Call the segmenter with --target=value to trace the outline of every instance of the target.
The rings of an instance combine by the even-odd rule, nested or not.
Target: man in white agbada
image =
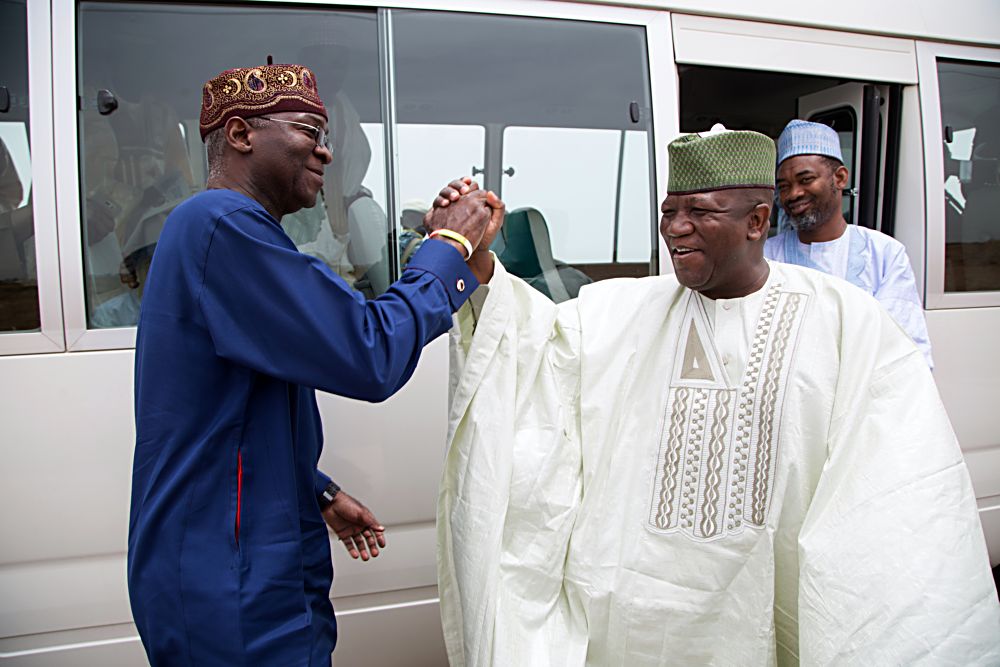
[[[670,175],[661,226],[675,269],[674,275],[600,282],[583,288],[578,299],[555,306],[480,250],[469,262],[484,286],[458,314],[453,335],[453,388],[450,441],[439,504],[439,582],[445,638],[452,666],[641,665],[1000,664],[1000,611],[964,460],[922,354],[875,300],[850,284],[813,270],[763,260],[762,250],[773,196],[775,143],[753,131],[681,136],[669,146]],[[434,203],[439,207],[475,186],[455,181]]]
[[[929,367],[933,368],[930,342],[921,301],[910,262],[904,246],[891,236],[857,225],[848,225],[842,213],[842,192],[848,185],[849,172],[844,165],[838,134],[825,124],[792,119],[779,136],[777,185],[781,206],[791,227],[766,241],[764,252],[765,258],[813,268],[846,280],[874,296],[914,341],[923,354]]]

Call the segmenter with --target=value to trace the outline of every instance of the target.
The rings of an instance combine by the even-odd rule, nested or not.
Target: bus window
[[[425,235],[423,216],[428,210],[435,195],[446,184],[461,175],[475,175],[479,178],[484,165],[485,129],[482,125],[467,125],[412,123],[397,124],[398,158],[398,179],[400,210],[399,250],[401,267],[406,264],[420,246]]]
[[[656,211],[652,196],[650,99],[645,32],[639,27],[585,22],[451,13],[394,11],[394,47],[399,127],[439,125],[441,134],[426,131],[399,142],[401,190],[412,176],[404,164],[421,165],[424,172],[447,175],[420,197],[433,196],[447,181],[462,175],[474,175],[483,187],[497,191],[508,205],[508,218],[494,248],[507,268],[558,302],[575,296],[583,284],[608,277],[649,275],[656,268],[650,263]]]
[[[31,201],[31,161],[29,141],[29,129],[26,2],[20,1],[0,3],[0,332],[40,331],[40,317],[34,243],[34,225]]]
[[[307,64],[316,73],[321,95],[329,108],[334,161],[327,169],[323,192],[316,206],[285,217],[281,224],[299,249],[327,263],[357,289],[372,297],[389,285],[383,153],[373,150],[369,139],[372,128],[381,128],[376,12],[317,11],[271,7],[240,7],[82,2],[78,25],[81,213],[88,326],[92,329],[135,325],[146,273],[166,217],[175,206],[204,186],[208,167],[198,125],[202,83],[225,69],[267,61]],[[366,186],[372,173],[379,174],[379,196]],[[219,49],[218,35],[238,36]],[[177,49],[177,35],[184,35],[185,48]]]
[[[944,145],[945,177],[945,291],[950,292],[964,292],[1000,290],[1000,65],[941,60],[938,65]]]
[[[515,173],[504,182],[504,197],[509,209],[533,208],[544,213],[554,256],[562,262],[577,265],[624,263],[648,264],[650,239],[647,221],[649,201],[649,155],[644,131],[523,127],[508,127],[504,133],[504,165]],[[588,194],[588,198],[568,197],[559,189],[550,188],[548,181],[553,177],[576,185]],[[554,173],[552,155],[560,156]],[[617,226],[607,224],[608,219],[617,221]]]

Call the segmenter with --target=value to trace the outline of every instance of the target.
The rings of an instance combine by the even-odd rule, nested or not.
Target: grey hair
[[[226,142],[224,125],[211,131],[205,138],[206,149],[208,168],[208,179],[216,179],[222,176],[224,149]],[[255,128],[259,128],[266,119],[254,117],[244,119],[249,126]]]

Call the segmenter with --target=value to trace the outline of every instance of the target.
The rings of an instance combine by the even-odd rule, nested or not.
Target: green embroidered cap
[[[731,131],[718,124],[708,133],[682,135],[668,145],[669,166],[668,171],[668,194],[687,194],[705,191],[734,188],[767,188],[774,189],[776,149],[774,141],[765,135],[751,131]]]

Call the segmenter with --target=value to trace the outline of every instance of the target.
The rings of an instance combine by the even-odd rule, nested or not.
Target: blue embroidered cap
[[[779,137],[777,146],[778,162],[779,166],[787,158],[799,155],[820,155],[833,158],[843,163],[843,159],[839,137],[836,131],[824,124],[800,120],[792,120],[786,126]]]

